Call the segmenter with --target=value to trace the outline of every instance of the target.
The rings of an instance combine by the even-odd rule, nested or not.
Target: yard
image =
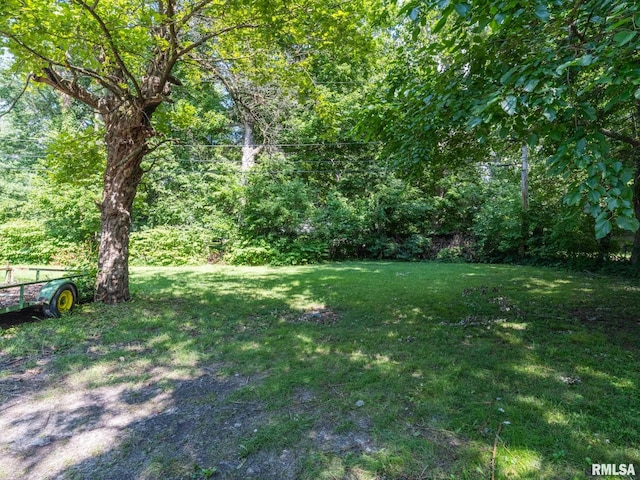
[[[286,479],[590,479],[591,464],[640,465],[640,281],[530,267],[433,263],[351,263],[298,267],[217,267],[135,268],[131,278],[134,301],[119,305],[85,304],[63,318],[4,325],[0,343],[0,479],[86,478],[179,479],[233,478]]]

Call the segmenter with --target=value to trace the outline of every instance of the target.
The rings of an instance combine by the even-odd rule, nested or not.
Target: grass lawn
[[[82,305],[70,316],[17,325],[0,335],[0,411],[17,396],[6,388],[9,381],[36,369],[40,374],[27,393],[30,401],[46,401],[71,391],[101,392],[118,387],[120,401],[127,399],[129,423],[122,423],[108,446],[95,447],[79,460],[105,473],[143,448],[149,451],[128,478],[193,478],[412,479],[588,479],[591,464],[633,464],[640,475],[640,281],[525,267],[429,263],[345,263],[283,268],[231,267],[137,268],[131,275],[133,302],[113,307],[95,304]],[[189,401],[191,416],[169,428],[171,448],[159,454],[151,434],[134,436],[139,424],[168,411],[181,412]],[[98,422],[66,422],[70,438],[98,426]],[[58,468],[64,478],[81,478],[74,460]],[[140,414],[152,393],[166,410]],[[210,430],[197,435],[198,427]]]

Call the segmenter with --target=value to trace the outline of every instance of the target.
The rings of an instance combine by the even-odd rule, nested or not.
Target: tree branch
[[[212,3],[213,0],[203,0],[192,7],[191,11],[186,14],[181,20],[180,25],[176,31],[181,31],[182,26],[186,25],[194,16],[200,12],[203,8]]]
[[[640,147],[640,139],[620,134],[604,128],[600,128],[599,131],[606,136],[613,139],[629,144],[635,147]]]
[[[97,5],[97,1],[94,6],[90,6],[82,0],[72,0],[79,5],[91,15],[98,24],[100,28],[107,40],[110,48],[119,67],[123,73],[131,82],[135,89],[138,97],[142,98],[141,88],[136,79],[127,68],[114,41],[110,31],[100,16],[96,12],[94,7]]]
[[[170,48],[172,56],[177,50],[178,44],[178,40],[175,21],[175,9],[174,0],[168,0],[167,7],[167,17],[170,21],[168,26],[169,28]]]
[[[112,82],[107,78],[92,70],[72,65],[68,63],[63,64],[48,57],[31,47],[27,45],[14,35],[9,33],[3,32],[4,34],[22,48],[51,67],[55,66],[71,72],[75,72],[89,77],[95,80],[105,88],[115,93],[120,96],[124,96],[124,92],[116,83]],[[78,87],[77,90],[81,88],[89,95],[94,95],[85,88]],[[36,81],[38,81],[35,76],[31,77]]]
[[[33,74],[32,77],[34,81],[46,84],[57,90],[74,98],[97,110],[102,110],[98,97],[84,88],[78,86],[77,83],[63,78],[59,75],[50,67],[46,67],[44,70],[47,76],[42,76]]]
[[[204,36],[199,40],[185,47],[181,50],[176,53],[177,59],[184,56],[193,50],[197,48],[212,39],[229,32],[235,30],[243,29],[248,28],[258,28],[260,25],[252,23],[242,23],[244,24],[235,25],[230,27],[224,28],[215,32],[210,33]]]
[[[16,98],[15,98],[6,111],[0,113],[0,118],[10,113],[24,94],[32,78],[32,74],[28,74],[25,84],[22,90]]]

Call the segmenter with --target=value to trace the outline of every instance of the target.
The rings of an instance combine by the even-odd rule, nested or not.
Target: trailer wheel
[[[70,284],[67,284],[60,286],[54,295],[51,299],[50,303],[43,307],[43,313],[48,317],[59,317],[63,314],[68,313],[72,310],[77,300],[77,294],[75,288]]]

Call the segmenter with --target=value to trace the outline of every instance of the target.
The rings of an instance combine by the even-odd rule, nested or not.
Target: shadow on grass
[[[87,306],[72,317],[37,325],[19,340],[42,345],[28,366],[12,365],[12,372],[1,379],[0,427],[6,434],[0,443],[5,478],[20,470],[22,478],[40,478],[48,471],[55,478],[452,478],[583,478],[590,463],[639,463],[638,332],[628,328],[624,344],[603,319],[587,325],[571,311],[602,308],[599,298],[629,297],[629,286],[534,269],[440,264],[350,264],[295,269],[208,269],[144,270],[134,277],[136,301],[119,307]],[[607,310],[634,320],[638,304],[606,305]],[[3,358],[12,351],[3,345]]]
[[[20,311],[0,314],[0,329],[4,330],[24,324],[39,321],[45,318],[39,307],[30,307]]]

